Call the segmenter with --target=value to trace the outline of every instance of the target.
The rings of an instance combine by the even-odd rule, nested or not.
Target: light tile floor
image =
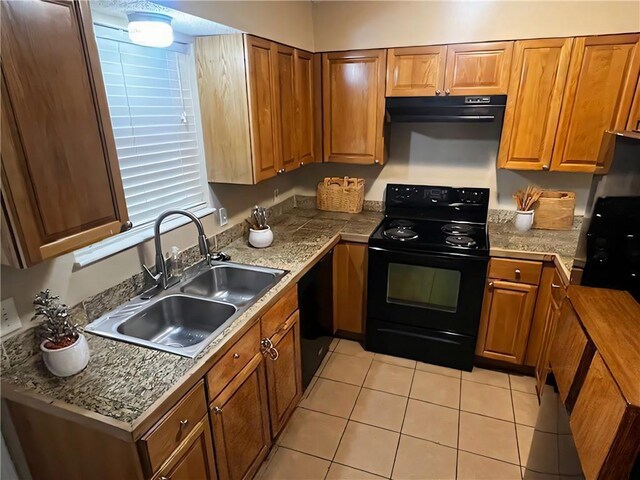
[[[351,480],[366,479],[481,479],[510,480],[583,478],[568,426],[568,418],[551,387],[546,391],[542,405],[538,405],[533,378],[477,368],[470,373],[365,351],[357,342],[336,339],[297,408],[258,474],[260,480],[315,479]]]

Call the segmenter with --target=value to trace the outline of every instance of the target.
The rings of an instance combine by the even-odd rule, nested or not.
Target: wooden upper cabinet
[[[321,105],[316,106],[320,99],[319,84],[317,77],[319,73],[319,57],[310,53],[296,49],[294,55],[295,103],[295,125],[297,154],[299,165],[307,164],[322,161],[318,151],[320,141],[319,137],[320,123],[316,117],[320,111]]]
[[[572,37],[571,38],[547,39],[516,41],[515,44],[500,146],[498,156],[498,167],[503,168],[521,170],[549,170],[554,142],[559,119],[561,102],[568,71],[571,50],[573,42]]]
[[[447,54],[445,76],[445,88],[444,93],[448,95],[490,95],[507,94],[512,53],[513,49],[513,42],[489,42],[484,43],[451,45],[447,46]]]
[[[274,42],[244,34],[235,34],[210,37],[197,37],[195,45],[198,85],[208,179],[212,182],[242,184],[254,184],[298,167],[304,161],[310,163],[316,159],[319,137],[315,131],[316,99],[313,62],[304,63],[313,55]]]
[[[120,232],[128,218],[103,81],[87,2],[66,1],[50,2],[32,0],[2,3],[1,10],[3,23],[1,31],[2,73],[2,199],[15,247],[16,266],[24,267],[85,246]]]
[[[538,287],[533,285],[490,279],[485,292],[483,307],[476,350],[476,354],[484,357],[516,364],[523,364],[524,360],[536,297]]]
[[[248,83],[251,142],[253,157],[253,176],[256,183],[276,175],[279,168],[279,154],[277,146],[280,133],[278,131],[276,126],[277,118],[277,104],[279,96],[277,90],[279,66],[279,56],[277,46],[268,40],[247,36],[245,41]],[[287,97],[287,91],[283,96]]]
[[[392,97],[397,96],[401,97],[408,96],[433,96],[444,91],[444,78],[447,46],[428,46],[426,47],[413,47],[388,49],[387,63],[386,96]]]
[[[640,66],[639,34],[626,34],[576,38],[572,52],[567,81],[562,104],[558,129],[553,154],[551,169],[557,171],[582,172],[596,172],[598,154],[605,131],[622,129],[626,128]]]
[[[385,159],[384,135],[385,72],[386,66],[386,50],[367,50],[335,53],[326,53],[322,55],[324,140],[324,161],[357,164],[383,164]]]

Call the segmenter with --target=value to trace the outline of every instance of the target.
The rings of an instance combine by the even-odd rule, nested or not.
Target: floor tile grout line
[[[516,420],[514,400],[513,397],[513,390],[511,387],[511,379],[509,376],[508,378],[510,389],[510,396],[511,400],[512,410],[514,421],[514,431],[516,442],[516,447],[518,458],[518,462],[520,465],[520,476],[523,480],[522,465],[522,460],[520,452],[519,443]]]
[[[392,464],[391,472],[390,477],[393,477],[393,473],[395,468],[400,441],[402,437],[403,433],[402,432],[404,427],[404,423],[406,419],[406,416],[408,408],[408,403],[409,401],[414,379],[416,374],[417,369],[414,369],[411,380],[408,393],[406,399],[405,407],[403,417],[401,424],[399,433],[398,440],[394,454],[394,458]]]
[[[458,410],[458,418],[457,425],[458,433],[457,431],[456,454],[455,478],[458,479],[458,468],[460,447],[460,433],[461,411],[461,407],[462,387],[463,383],[462,382],[462,373],[460,379],[459,395]]]
[[[333,463],[349,468],[365,473],[372,475],[374,475],[380,478],[389,478],[382,475],[365,470],[364,469],[355,467],[335,461],[330,462],[333,464]]]

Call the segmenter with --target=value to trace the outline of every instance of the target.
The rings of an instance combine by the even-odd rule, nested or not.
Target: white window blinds
[[[97,41],[129,216],[135,227],[154,220],[161,212],[169,208],[192,208],[205,204],[205,184],[193,102],[198,92],[192,92],[189,63],[191,59],[187,45],[175,43],[170,48],[151,48],[130,43],[126,32],[95,24]]]

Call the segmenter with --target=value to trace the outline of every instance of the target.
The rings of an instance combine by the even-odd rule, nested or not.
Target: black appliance
[[[468,123],[502,121],[506,102],[506,95],[496,95],[484,96],[446,96],[424,97],[387,97],[385,106],[387,114],[391,122],[464,122]]]
[[[599,197],[596,202],[586,238],[586,259],[581,284],[588,286],[627,290],[640,302],[640,196],[638,197]]]
[[[309,384],[327,352],[332,339],[333,311],[333,251],[330,251],[301,278],[298,283],[298,296],[300,320],[302,375],[303,389]]]
[[[486,227],[489,198],[489,188],[462,188],[389,184],[386,189],[385,206],[385,218],[369,240],[366,348],[373,351],[470,371],[472,367],[489,257],[489,245]]]

